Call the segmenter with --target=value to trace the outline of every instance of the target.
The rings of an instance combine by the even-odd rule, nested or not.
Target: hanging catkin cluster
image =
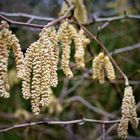
[[[22,88],[23,86],[23,97],[26,99],[31,99],[32,109],[34,113],[34,114],[38,115],[40,111],[40,106],[44,107],[48,104],[48,100],[50,92],[50,88],[52,87],[56,87],[58,82],[57,72],[58,56],[58,49],[56,35],[56,31],[54,27],[47,28],[43,27],[42,32],[41,31],[39,40],[35,42],[28,48],[26,53],[25,56],[24,67],[25,67],[23,83]]]
[[[13,34],[12,33],[9,29],[9,25],[6,23],[8,22],[2,21],[0,27],[0,95],[1,97],[5,97],[6,98],[10,96],[8,90],[9,92],[10,87],[8,83],[8,75],[7,70],[8,62],[8,58],[9,54],[8,49],[12,49],[14,54],[16,63],[17,77],[22,79],[23,77],[23,54],[20,47],[19,41],[15,35]]]
[[[90,40],[86,38],[86,36],[84,34],[83,30],[82,30],[78,33],[76,29],[66,21],[62,23],[58,31],[57,35],[58,41],[60,41],[62,45],[62,54],[61,67],[64,73],[67,77],[72,78],[73,76],[73,74],[69,66],[70,53],[71,47],[70,45],[72,41],[73,40],[75,44],[75,55],[74,55],[77,66],[77,68],[84,68],[85,66],[84,60],[85,50],[85,46],[90,43]]]
[[[92,67],[93,79],[96,79],[97,78],[101,84],[105,82],[105,71],[107,74],[107,76],[109,80],[114,80],[115,78],[115,72],[112,64],[108,56],[104,56],[106,55],[102,52],[100,53],[99,54],[99,55],[94,58],[92,63]]]
[[[121,109],[122,111],[122,116],[118,129],[118,133],[120,138],[125,139],[126,139],[127,135],[128,127],[129,120],[133,128],[137,128],[138,124],[138,122],[136,110],[135,100],[133,94],[132,87],[128,86],[127,86],[124,91],[124,95]]]

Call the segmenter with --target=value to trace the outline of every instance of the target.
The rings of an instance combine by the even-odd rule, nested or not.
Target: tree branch
[[[136,43],[138,44],[134,44],[134,45],[123,48],[115,49],[114,51],[110,52],[110,55],[114,55],[119,54],[125,52],[132,51],[132,50],[140,48],[140,43]]]
[[[8,17],[22,17],[29,18],[33,20],[40,20],[50,22],[54,21],[54,18],[50,17],[46,17],[33,15],[24,13],[9,13],[0,11],[0,18],[3,19],[12,24],[20,26],[27,26],[37,28],[43,28],[44,25],[35,24],[31,24],[23,22],[19,22],[17,21],[11,20],[8,18],[6,18]],[[110,22],[117,21],[125,19],[140,20],[140,16],[139,15],[135,15],[127,14],[127,13],[125,14],[120,16],[108,17],[101,18],[99,17],[92,17],[94,18],[90,21],[82,25],[87,25],[95,23],[105,22],[109,23]],[[66,0],[64,1],[66,2],[68,6],[72,6],[70,2]],[[68,12],[67,10],[68,14],[71,10],[75,9],[74,8],[72,9],[68,9]],[[65,14],[68,15],[67,13]],[[5,16],[6,16],[8,16],[6,17]]]
[[[62,125],[77,124],[83,124],[87,122],[87,123],[91,123],[106,124],[113,124],[118,123],[121,121],[119,120],[113,120],[109,121],[99,120],[90,119],[86,118],[82,118],[82,119],[73,120],[69,121],[44,121],[32,122],[20,124],[14,125],[13,126],[2,129],[0,129],[0,133],[5,132],[18,128],[22,128],[31,126],[42,125]],[[140,118],[137,119],[140,121]]]
[[[24,13],[9,13],[1,11],[0,10],[0,14],[4,16],[11,17],[21,17],[33,19],[32,18],[35,20],[41,20],[50,22],[51,21],[55,19],[51,17],[46,17],[33,15]]]
[[[69,14],[74,8],[74,7],[75,6],[71,5],[68,10],[65,14],[65,15],[53,20],[46,25],[33,24],[29,23],[15,21],[8,18],[2,15],[0,15],[0,19],[3,20],[7,21],[9,24],[20,26],[24,26],[38,28],[43,28],[45,25],[46,28],[52,26],[53,26],[62,21],[62,20],[67,18]]]
[[[96,23],[107,22],[111,22],[123,20],[125,19],[126,20],[130,19],[128,20],[140,20],[140,15],[136,15],[126,14],[128,13],[125,14],[120,16],[108,17],[102,17],[104,18],[98,17],[92,17],[91,21],[88,22],[82,25],[88,25]]]

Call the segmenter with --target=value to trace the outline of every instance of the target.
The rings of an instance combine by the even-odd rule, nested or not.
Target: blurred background
[[[52,89],[52,95],[49,106],[42,110],[40,116],[34,116],[31,111],[30,101],[27,101],[22,98],[21,87],[21,82],[16,78],[15,63],[13,54],[10,53],[8,70],[9,81],[11,88],[10,92],[11,96],[9,99],[0,98],[0,129],[15,124],[41,120],[69,120],[78,119],[82,116],[88,118],[103,120],[113,120],[121,118],[121,106],[124,89],[124,82],[121,75],[116,71],[116,80],[110,83],[107,79],[105,84],[99,84],[98,81],[92,79],[90,72],[91,69],[92,57],[98,54],[100,50],[96,42],[92,41],[87,49],[87,52],[85,57],[86,61],[86,69],[83,71],[76,70],[75,68],[72,69],[75,75],[73,79],[69,80],[65,77],[61,69],[58,69],[59,83],[57,88]],[[98,35],[99,40],[104,44],[122,70],[128,77],[133,88],[134,93],[137,105],[138,118],[140,115],[140,44],[140,20],[123,19],[108,23],[103,22],[93,23],[85,26],[95,35]],[[102,125],[94,123],[83,123],[85,124],[63,125],[42,125],[30,127],[15,129],[4,133],[0,133],[0,140],[63,140],[101,140],[103,132]],[[63,0],[0,0],[0,12],[15,13],[25,13],[40,16],[49,17],[50,19],[59,17]],[[88,22],[97,17],[104,18],[123,15],[125,11],[129,14],[140,15],[140,0],[84,0],[84,4],[86,8],[88,17]],[[28,27],[10,25],[10,29],[16,34],[20,41],[21,46],[24,53],[31,43],[38,39],[39,29]],[[117,132],[117,124],[109,124],[105,126],[106,135],[105,140],[119,140]],[[129,126],[128,140],[140,140],[140,126],[135,131]],[[29,20],[24,17],[15,17],[11,16],[8,18],[19,21],[26,22]],[[31,23],[42,24],[47,24],[47,21],[35,20]],[[73,58],[74,48],[72,48],[73,51],[71,59],[71,65],[73,65]],[[114,53],[116,49],[120,49],[118,53]],[[93,56],[89,53],[88,49],[89,49]],[[101,28],[100,32],[97,30]]]

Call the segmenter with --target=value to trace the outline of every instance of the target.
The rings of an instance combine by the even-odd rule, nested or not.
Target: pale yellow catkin
[[[44,44],[44,39],[43,41],[38,40],[38,41],[32,44],[29,48],[29,49],[25,55],[25,72],[23,82],[23,97],[26,99],[32,98],[31,99],[32,110],[35,115],[38,115],[40,111],[40,105],[43,106],[43,107],[47,105],[48,101],[48,85],[50,88],[50,77],[51,65],[50,53],[46,51],[48,49],[49,52],[48,45]],[[33,71],[32,76],[32,80],[31,77],[31,71]],[[52,50],[51,46],[50,47]],[[30,83],[31,81],[31,85]]]
[[[7,72],[8,60],[8,54],[7,49],[4,45],[2,41],[0,39],[0,96],[3,97],[8,98],[10,96],[9,92],[8,92],[10,88],[8,82],[8,72],[7,74],[8,70]]]
[[[107,73],[107,76],[109,80],[114,80],[115,78],[115,73],[114,68],[108,56],[105,56],[104,59],[104,66]]]
[[[79,36],[81,40],[82,44],[84,47],[85,49],[87,45],[90,44],[90,39],[85,36],[84,34],[84,30],[82,29],[80,29],[79,34]]]
[[[56,87],[58,83],[57,67],[58,63],[58,57],[59,53],[58,46],[58,41],[56,35],[56,31],[54,26],[47,28],[44,27],[41,33],[40,34],[40,40],[45,40],[47,38],[51,41],[52,45],[51,46],[52,50],[50,52],[51,66],[51,68],[50,79],[51,77],[50,81],[50,85],[54,87]]]
[[[74,40],[75,46],[75,55],[74,55],[77,66],[77,68],[82,68],[82,70],[85,66],[84,58],[85,54],[84,45],[83,47],[82,41],[78,33],[77,32],[77,31],[74,27],[73,25],[69,25],[69,30],[71,38],[72,39]]]
[[[23,58],[24,60],[23,54],[20,47],[19,40],[15,37],[17,36],[13,35],[12,38],[14,41],[12,47],[12,48],[15,58],[16,65],[17,75],[18,78],[23,79],[23,68],[24,70],[23,63]]]
[[[128,131],[128,127],[129,119],[122,116],[121,121],[119,124],[118,130],[118,134],[121,139],[126,139],[127,137]]]
[[[70,52],[71,48],[70,47],[71,41],[71,37],[69,31],[69,25],[67,21],[66,21],[62,23],[57,33],[57,37],[58,41],[60,41],[62,45],[62,54],[61,63],[61,67],[64,73],[68,78],[72,78],[73,76],[73,74],[69,66]]]
[[[120,138],[125,139],[126,139],[127,135],[128,131],[127,133],[128,129],[128,125],[130,118],[130,113],[131,99],[131,92],[129,91],[129,87],[126,87],[124,91],[124,95],[121,108],[122,116],[120,123],[118,127],[118,134]]]
[[[32,110],[35,115],[38,115],[40,111],[39,104],[40,106],[40,102],[41,86],[42,71],[41,68],[41,57],[40,50],[40,46],[36,46],[34,53],[34,57],[35,56],[32,63],[33,67],[33,75],[31,87],[31,98]]]
[[[86,23],[88,21],[87,12],[86,8],[84,4],[84,0],[75,0],[75,4],[76,8],[74,12],[74,15],[77,20],[81,23]]]
[[[12,48],[15,58],[16,66],[17,73],[17,77],[21,79],[23,78],[23,57],[24,59],[23,54],[21,50],[18,38],[13,34],[12,33],[9,29],[8,25],[5,24],[8,24],[4,21],[0,22],[2,23],[4,27],[2,33],[3,36],[2,39],[5,40],[6,43],[5,44],[7,48],[10,47],[8,48]]]
[[[137,118],[136,109],[135,102],[133,94],[132,87],[128,86],[127,86],[124,91],[124,95],[122,103],[121,112],[122,110],[122,117],[120,123],[119,122],[118,133],[120,138],[124,139],[128,138],[127,137],[128,126],[129,120],[132,125],[134,129],[135,128],[138,126],[138,122]]]
[[[130,113],[130,122],[132,126],[134,129],[138,127],[139,122],[137,118],[136,107],[135,99],[133,93],[132,87],[129,87],[129,92],[131,92],[131,100]]]
[[[48,105],[49,97],[51,86],[57,86],[58,80],[57,74],[58,54],[58,49],[55,47],[58,47],[57,40],[55,39],[56,35],[56,32],[54,27],[46,28],[44,27],[39,36],[41,37],[35,42],[31,45],[25,54],[25,58],[24,65],[25,68],[23,82],[23,95],[25,99],[31,99],[32,110],[35,115],[38,115],[40,112],[40,108],[41,106],[44,107]]]
[[[94,79],[98,78],[97,73],[97,68],[98,60],[98,56],[97,56],[93,59],[92,64],[92,78]]]
[[[105,71],[106,71],[108,79],[110,80],[114,80],[115,78],[115,73],[114,68],[108,56],[107,56],[102,52],[100,53],[99,54],[99,55],[94,58],[92,64],[92,78],[95,79],[97,78],[98,79],[100,83],[104,83],[105,81]]]
[[[44,29],[41,33],[45,32],[44,33],[44,35],[41,35],[39,41],[41,45],[40,53],[41,59],[41,69],[42,73],[41,84],[40,104],[41,106],[46,107],[44,106],[48,105],[49,95],[51,86],[56,87],[58,82],[57,72],[58,55],[58,54],[57,50],[55,50],[57,46],[58,48],[57,41],[52,39],[56,36],[54,27],[50,27],[52,28]]]
[[[99,53],[97,61],[96,70],[97,68],[97,75],[99,82],[99,83],[103,84],[105,81],[104,67],[104,53],[100,52],[102,53]]]
[[[25,54],[24,65],[23,82],[22,80],[22,93],[24,98],[26,99],[30,99],[31,97],[31,87],[30,83],[31,79],[32,67],[32,63],[34,56],[34,51],[37,45],[38,46],[39,46],[39,42],[35,42],[31,44],[27,50]]]
[[[8,77],[8,73],[6,72],[8,72],[7,68],[8,64],[8,56],[7,43],[7,39],[6,41],[4,37],[3,36],[3,35],[5,31],[5,29],[3,26],[0,32],[0,96],[3,97],[8,98],[10,95],[8,91],[9,91]]]
[[[41,97],[40,101],[40,105],[44,107],[47,105],[48,105],[49,96],[50,86],[52,86],[51,84],[53,83],[52,79],[51,75],[52,76],[51,74],[54,69],[52,69],[52,65],[51,61],[52,63],[51,59],[52,55],[51,57],[53,50],[53,45],[51,41],[47,39],[46,40],[42,42],[42,51],[41,49],[42,56],[41,54],[42,58],[42,63],[41,61],[42,67],[42,72],[41,87],[41,93],[40,97]]]

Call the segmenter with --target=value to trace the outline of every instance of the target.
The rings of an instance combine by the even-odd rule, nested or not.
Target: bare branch
[[[134,44],[134,45],[123,48],[115,49],[114,51],[110,52],[110,55],[113,55],[125,52],[129,51],[140,48],[140,43],[136,43],[138,44]]]
[[[113,120],[107,121],[101,120],[97,120],[85,118],[82,118],[82,119],[67,121],[44,121],[32,122],[20,124],[14,125],[10,127],[5,128],[0,130],[0,133],[5,132],[18,128],[22,128],[30,126],[43,125],[43,124],[46,125],[62,125],[77,124],[81,124],[81,123],[83,124],[87,122],[87,123],[91,123],[106,124],[113,124],[118,123],[121,121],[119,120]],[[137,119],[140,121],[140,118]]]
[[[41,20],[50,22],[51,21],[55,19],[51,17],[46,17],[33,15],[24,13],[9,13],[0,11],[0,14],[4,16],[13,17],[20,17],[31,18],[29,19],[33,18],[35,20]]]
[[[29,18],[35,20],[40,20],[50,22],[54,21],[55,19],[51,17],[46,17],[34,15],[29,14],[25,13],[12,13],[2,12],[1,10],[0,14],[0,18],[3,19],[12,24],[20,26],[27,26],[37,28],[43,28],[44,25],[34,24],[29,24],[29,21],[28,23],[15,21],[13,20],[8,19],[10,18],[6,18],[8,17],[22,17]],[[125,14],[124,15],[111,17],[106,17],[102,18],[98,17],[92,17],[94,18],[90,21],[82,25],[88,25],[90,24],[103,22],[107,23],[115,21],[123,20],[124,19],[139,20],[140,20],[140,16],[139,15],[135,15]],[[66,4],[71,7],[73,7],[72,9],[69,8],[67,12],[70,13],[71,10],[75,8],[74,7],[70,2],[66,0],[65,0]],[[67,13],[63,16],[65,17],[65,15],[69,15]],[[6,16],[8,16],[6,17],[5,16]]]
[[[87,25],[96,23],[107,22],[111,22],[125,20],[140,20],[140,16],[138,15],[124,14],[125,15],[110,17],[102,17],[104,18],[98,17],[92,17],[94,18],[90,21],[82,25]]]
[[[62,20],[67,18],[69,14],[74,8],[74,7],[75,6],[71,5],[68,10],[65,14],[65,15],[53,20],[53,21],[50,22],[46,25],[33,24],[29,23],[15,21],[5,17],[5,16],[0,15],[0,19],[3,20],[7,21],[9,24],[20,26],[24,26],[38,28],[43,28],[45,25],[46,28],[52,26],[53,26],[62,21]]]

